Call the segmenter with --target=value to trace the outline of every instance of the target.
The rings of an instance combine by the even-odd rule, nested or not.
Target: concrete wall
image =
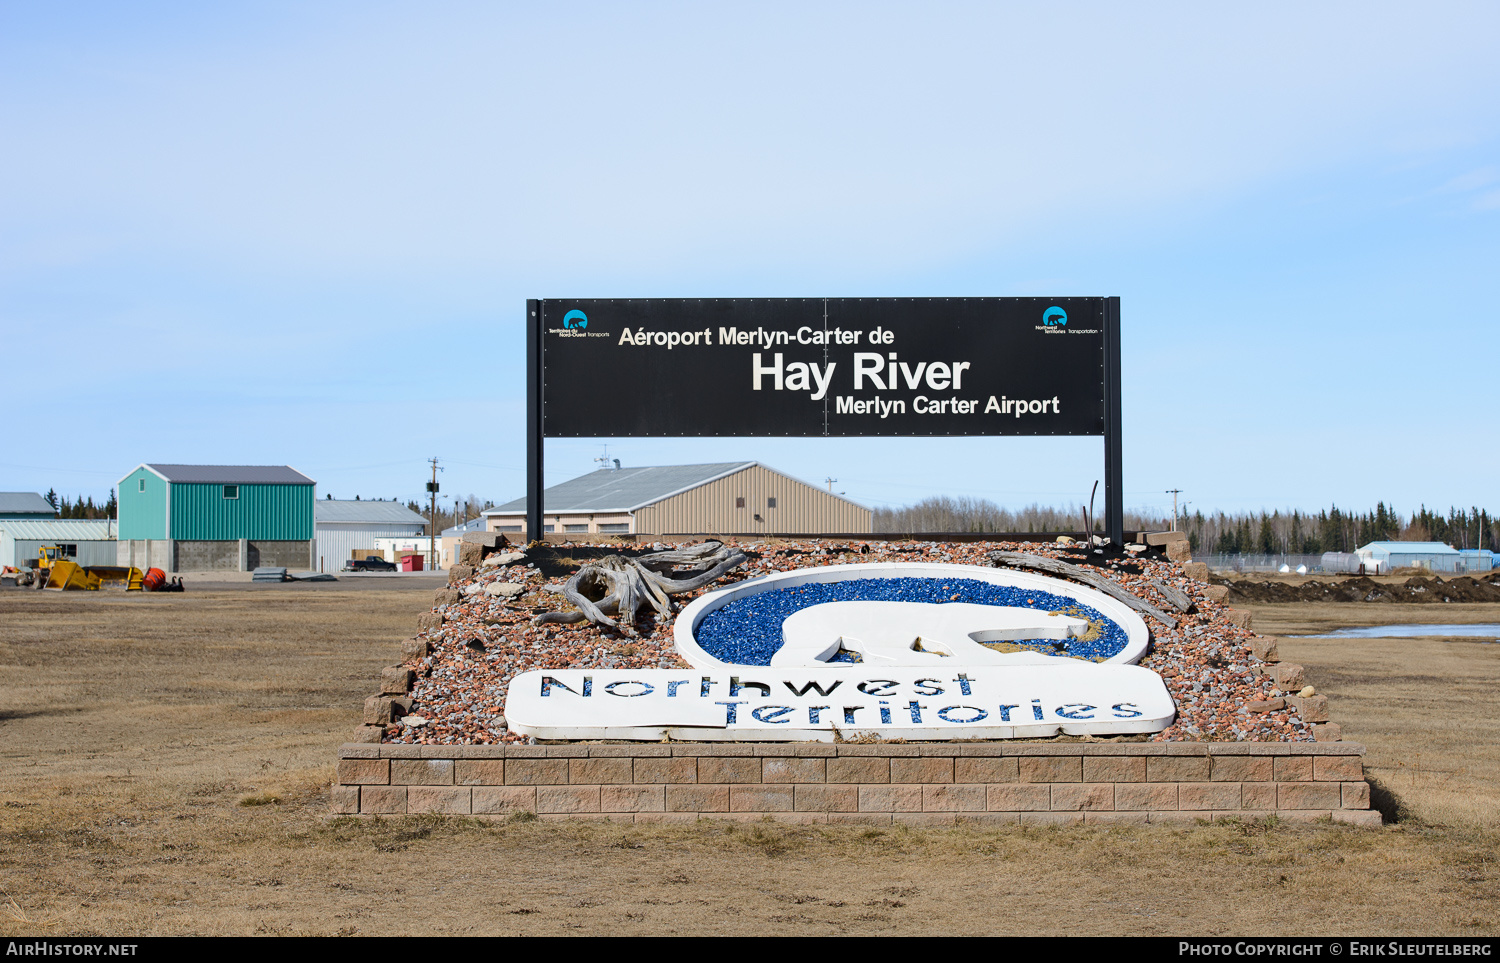
[[[331,805],[335,813],[369,815],[431,813],[502,818],[524,810],[546,819],[607,819],[620,822],[694,822],[701,818],[809,823],[1014,826],[1076,824],[1140,824],[1218,819],[1330,820],[1378,829],[1382,815],[1371,807],[1361,745],[1346,743],[1155,744],[1151,743],[989,743],[919,744],[740,744],[465,746],[347,744],[341,748]]]
[[[240,559],[239,542],[235,540],[180,540],[175,542],[175,565],[169,570],[183,572],[240,571]]]
[[[262,541],[250,540],[247,547],[247,570],[252,570],[258,567],[283,567],[300,571],[304,571],[315,567],[312,555],[315,542],[311,540],[283,541]]]
[[[273,541],[211,540],[122,540],[116,543],[117,548],[113,564],[147,569],[153,567],[169,572],[215,572],[248,571],[260,566],[281,567],[302,571],[314,567],[313,540]]]
[[[121,539],[116,544],[117,551],[115,564],[121,566],[133,566],[144,571],[153,567],[173,572],[175,564],[175,554],[173,541],[161,539]]]

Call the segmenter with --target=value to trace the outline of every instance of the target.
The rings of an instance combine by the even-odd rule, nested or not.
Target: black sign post
[[[1103,350],[1104,354],[1103,375],[1105,413],[1104,422],[1106,535],[1116,547],[1124,545],[1123,522],[1123,462],[1122,445],[1120,299],[1116,296],[1102,299]]]
[[[742,436],[1104,436],[1106,533],[1117,544],[1123,543],[1123,500],[1121,488],[1119,298],[1063,298],[713,299],[550,299],[527,301],[528,407],[527,528],[531,539],[542,537],[543,443],[545,437]],[[637,402],[620,390],[612,372],[629,372],[629,383],[644,386]]]
[[[542,520],[543,509],[544,467],[543,387],[545,382],[544,363],[544,342],[545,336],[543,311],[544,301],[530,298],[527,302],[526,342],[527,411],[526,526],[528,541],[542,540],[544,531]]]

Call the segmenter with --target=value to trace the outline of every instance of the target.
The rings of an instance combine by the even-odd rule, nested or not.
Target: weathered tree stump
[[[565,583],[562,593],[577,611],[544,613],[533,620],[533,624],[574,623],[585,620],[627,635],[636,635],[633,624],[647,606],[660,615],[668,615],[673,608],[669,596],[701,588],[744,562],[746,555],[715,540],[695,546],[649,554],[633,558],[615,554],[585,565]]]

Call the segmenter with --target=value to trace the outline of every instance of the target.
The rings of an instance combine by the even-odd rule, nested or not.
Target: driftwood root
[[[533,624],[590,622],[627,635],[636,635],[633,625],[643,609],[649,608],[659,615],[668,615],[673,610],[669,596],[703,587],[744,562],[746,555],[715,540],[695,546],[648,554],[636,558],[614,555],[586,564],[561,589],[563,596],[576,607],[576,611],[544,613],[533,620]]]

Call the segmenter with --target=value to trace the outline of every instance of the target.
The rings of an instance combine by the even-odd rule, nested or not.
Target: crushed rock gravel
[[[505,730],[504,701],[508,683],[519,673],[541,668],[689,668],[672,647],[672,618],[637,626],[637,637],[625,637],[587,623],[532,625],[535,614],[572,608],[558,592],[567,575],[548,578],[536,562],[568,561],[570,550],[585,558],[585,547],[566,544],[528,552],[506,565],[487,560],[471,578],[454,584],[459,601],[442,601],[432,609],[444,619],[440,628],[420,633],[432,649],[426,657],[407,664],[416,674],[410,713],[385,730],[384,742],[411,744],[495,744],[527,741]],[[1179,564],[1149,556],[1095,570],[1178,620],[1175,629],[1144,615],[1153,644],[1140,664],[1160,674],[1178,707],[1178,718],[1150,741],[1313,741],[1313,730],[1289,706],[1264,712],[1263,705],[1284,696],[1248,648],[1254,633],[1229,622],[1227,606],[1204,595],[1207,584],[1185,576]],[[1071,559],[1078,547],[1046,543],[909,541],[832,543],[815,539],[725,539],[749,556],[747,563],[706,588],[672,597],[677,611],[699,595],[750,577],[826,565],[893,561],[954,563],[990,567],[989,553],[1000,549]],[[1192,614],[1176,613],[1151,583],[1152,578],[1186,593],[1196,606]],[[626,550],[633,554],[667,547],[643,545]],[[521,591],[498,588],[503,582],[518,585]]]

